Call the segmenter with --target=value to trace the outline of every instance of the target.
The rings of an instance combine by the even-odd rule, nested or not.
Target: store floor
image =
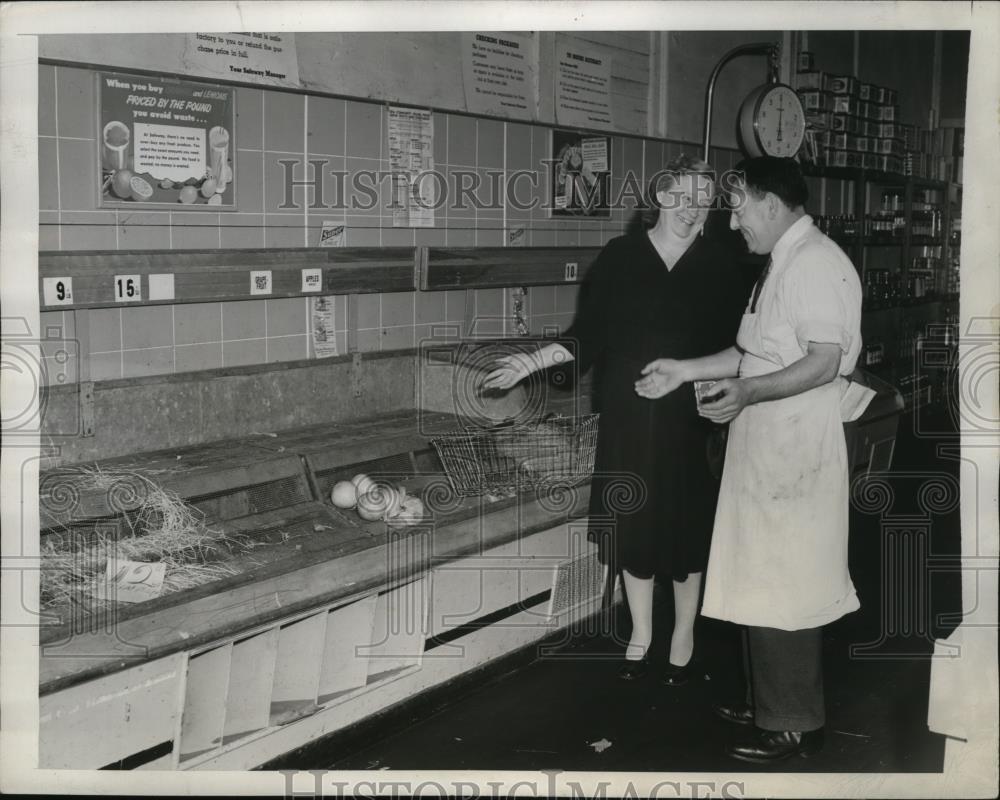
[[[557,657],[538,658],[534,647],[359,725],[282,757],[265,768],[302,769],[431,769],[614,771],[689,771],[935,772],[943,767],[944,738],[928,731],[926,723],[932,637],[946,635],[955,623],[939,616],[960,610],[959,573],[929,570],[926,559],[957,554],[959,545],[958,503],[942,495],[957,477],[957,461],[941,456],[939,447],[955,443],[953,438],[914,436],[914,417],[902,417],[893,467],[891,506],[877,513],[853,512],[850,559],[863,609],[828,627],[824,643],[827,703],[826,748],[817,756],[760,767],[729,759],[720,750],[742,730],[712,716],[708,707],[713,700],[738,698],[742,691],[738,629],[706,618],[699,621],[699,645],[712,677],[678,689],[660,685],[655,669],[639,682],[627,683],[616,678],[621,649],[611,636],[577,636],[560,648]],[[672,609],[669,591],[657,590],[655,659],[664,660]],[[918,423],[924,430],[948,428],[946,415],[922,416]],[[611,627],[627,638],[627,613],[621,606],[614,614]],[[870,494],[862,501],[870,508],[888,493]],[[941,512],[921,518],[921,502]]]

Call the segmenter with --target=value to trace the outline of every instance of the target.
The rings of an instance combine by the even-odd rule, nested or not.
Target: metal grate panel
[[[296,475],[250,486],[238,490],[213,493],[192,498],[188,501],[211,521],[222,521],[244,517],[253,514],[266,512],[296,505],[310,500],[306,484],[301,476]]]
[[[295,505],[308,500],[305,484],[298,475],[248,487],[247,491],[248,501],[251,513],[259,513]]]
[[[549,609],[549,616],[559,615],[599,596],[603,590],[605,567],[600,562],[597,551],[559,565],[556,571]]]
[[[334,484],[341,480],[349,480],[358,473],[363,473],[372,477],[383,475],[391,476],[392,480],[404,480],[414,475],[413,463],[409,451],[366,462],[315,471],[316,483],[322,499],[327,499]]]

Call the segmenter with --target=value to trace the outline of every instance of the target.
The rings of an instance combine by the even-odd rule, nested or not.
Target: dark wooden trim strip
[[[266,248],[262,249],[43,251],[39,254],[39,280],[49,277],[73,277],[73,305],[42,306],[43,310],[164,304],[307,296],[317,293],[302,291],[301,269],[318,269],[322,271],[322,294],[351,294],[415,290],[420,254],[416,247],[371,247],[367,248]],[[142,281],[141,300],[130,302],[115,302],[114,275],[147,275],[167,272],[174,275],[174,299],[149,300],[147,281]],[[263,296],[251,294],[249,273],[253,270],[272,271],[272,292]]]
[[[600,247],[530,247],[506,248],[502,247],[474,248],[431,247],[427,250],[420,288],[424,290],[463,289],[562,284],[574,284],[582,282],[590,266],[600,251]]]

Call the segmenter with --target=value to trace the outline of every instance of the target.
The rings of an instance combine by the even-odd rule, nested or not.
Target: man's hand
[[[542,365],[524,354],[515,354],[498,358],[493,369],[484,380],[482,386],[483,390],[508,390],[528,376]]]
[[[675,390],[687,380],[684,362],[672,359],[658,359],[644,366],[641,374],[645,377],[635,382],[635,392],[646,399],[657,399]]]
[[[699,415],[715,423],[724,424],[738,416],[745,406],[752,402],[751,394],[745,381],[740,379],[723,379],[714,383],[707,399],[698,405],[698,411]]]

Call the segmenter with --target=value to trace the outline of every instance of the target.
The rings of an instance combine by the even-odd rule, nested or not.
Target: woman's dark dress
[[[701,236],[669,271],[645,232],[610,240],[591,268],[574,323],[560,339],[574,353],[580,373],[595,367],[595,407],[601,414],[590,506],[590,537],[600,544],[601,561],[607,564],[613,551],[615,568],[624,568],[637,577],[647,578],[656,573],[679,580],[706,567],[718,489],[706,458],[706,438],[714,426],[698,416],[691,383],[657,400],[641,398],[633,386],[645,364],[660,357],[683,359],[713,354],[734,344],[749,289],[729,253]]]

